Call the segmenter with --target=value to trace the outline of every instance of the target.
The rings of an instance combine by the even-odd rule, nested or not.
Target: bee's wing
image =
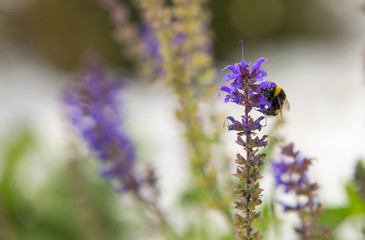
[[[287,99],[285,99],[284,104],[283,108],[284,107],[287,111],[290,111],[290,105]]]
[[[279,112],[281,121],[284,121],[283,115],[281,110],[280,113]]]
[[[280,115],[282,122],[283,120],[283,111],[282,111],[285,107],[285,110],[290,111],[290,105],[287,99],[285,99],[282,106],[280,106]]]

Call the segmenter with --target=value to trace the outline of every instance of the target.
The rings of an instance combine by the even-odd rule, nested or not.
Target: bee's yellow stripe
[[[276,87],[275,89],[274,96],[275,97],[279,95],[281,91],[281,88],[280,87]]]

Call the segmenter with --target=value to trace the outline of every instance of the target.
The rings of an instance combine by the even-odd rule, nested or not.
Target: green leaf
[[[11,138],[3,145],[4,149],[3,162],[3,169],[2,177],[0,180],[0,214],[3,216],[0,216],[6,218],[10,225],[15,223],[15,225],[19,224],[19,218],[23,219],[27,218],[29,221],[29,216],[33,216],[34,210],[30,209],[27,202],[24,197],[14,180],[15,171],[18,165],[24,158],[28,152],[28,150],[36,144],[35,137],[29,129],[25,128],[21,128],[18,133],[11,132]],[[20,209],[23,210],[20,212],[15,212]]]
[[[326,208],[323,214],[319,217],[318,222],[322,224],[326,225],[333,229],[335,229],[344,221],[349,217],[355,215],[360,215],[365,213],[365,203],[361,199],[355,187],[352,183],[345,184],[345,189],[347,194],[349,205],[347,206],[341,206],[333,208]]]
[[[349,207],[339,207],[337,208],[329,208],[325,209],[324,213],[318,218],[318,221],[319,225],[325,225],[333,229],[336,229],[345,219],[351,215],[351,211],[350,211]]]
[[[196,204],[196,202],[200,202],[209,201],[210,197],[210,195],[208,191],[204,189],[194,188],[189,188],[183,193],[180,199],[182,204]]]
[[[36,144],[35,138],[32,132],[29,129],[25,128],[17,133],[12,133],[12,137],[3,146],[4,150],[3,163],[4,161],[3,172],[3,176],[4,174],[3,180],[6,180],[13,176],[13,172],[17,165],[27,153],[30,147],[34,148]]]
[[[357,215],[364,214],[365,212],[365,204],[360,197],[358,191],[357,191],[355,186],[351,183],[347,183],[345,187],[346,189],[348,200],[349,198],[350,205],[349,207],[352,214]]]

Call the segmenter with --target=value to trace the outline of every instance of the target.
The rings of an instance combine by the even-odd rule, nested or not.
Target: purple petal
[[[228,103],[230,101],[231,97],[229,94],[227,95],[226,96],[224,100],[225,103]]]
[[[245,61],[242,59],[241,62],[241,66],[244,66],[242,67],[247,68],[248,65],[249,67],[249,64]]]
[[[264,61],[268,61],[271,62],[271,61],[262,57],[258,59],[256,63],[252,65],[251,72],[254,72],[256,69],[257,74],[260,70],[261,66]]]
[[[231,74],[227,74],[224,76],[224,80],[227,82],[228,82],[236,77],[234,76],[236,75]]]
[[[241,74],[239,73],[240,74],[235,74],[234,80],[235,78],[237,81],[241,81]]]
[[[261,82],[259,85],[258,83],[258,87],[262,89],[263,88],[269,88],[273,85],[277,86],[275,85],[277,84],[268,81],[265,81]]]
[[[260,123],[263,119],[267,119],[263,116],[260,116],[259,118],[254,121],[254,125],[260,132],[262,128],[263,127],[265,127],[267,123],[267,122],[263,125]]]
[[[227,121],[227,119],[233,122],[234,123],[237,121],[231,116],[230,116],[226,118]]]
[[[236,62],[235,67],[233,72],[236,74],[240,74],[241,73],[240,68],[240,64],[237,64]]]
[[[230,88],[226,86],[222,86],[220,89],[220,90],[228,93],[229,95],[231,92],[231,88]]]
[[[221,70],[222,71],[227,69],[233,72],[235,68],[235,66],[231,65],[227,65],[226,67]]]

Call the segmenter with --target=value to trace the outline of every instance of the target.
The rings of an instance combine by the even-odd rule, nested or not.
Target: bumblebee
[[[281,118],[282,116],[282,110],[284,107],[288,110],[290,110],[290,106],[288,101],[287,100],[286,95],[284,91],[281,87],[275,86],[277,85],[273,83],[272,82],[270,87],[262,88],[260,90],[261,93],[267,101],[271,103],[271,107],[265,110],[261,111],[264,114],[270,116],[277,116],[280,112]]]

